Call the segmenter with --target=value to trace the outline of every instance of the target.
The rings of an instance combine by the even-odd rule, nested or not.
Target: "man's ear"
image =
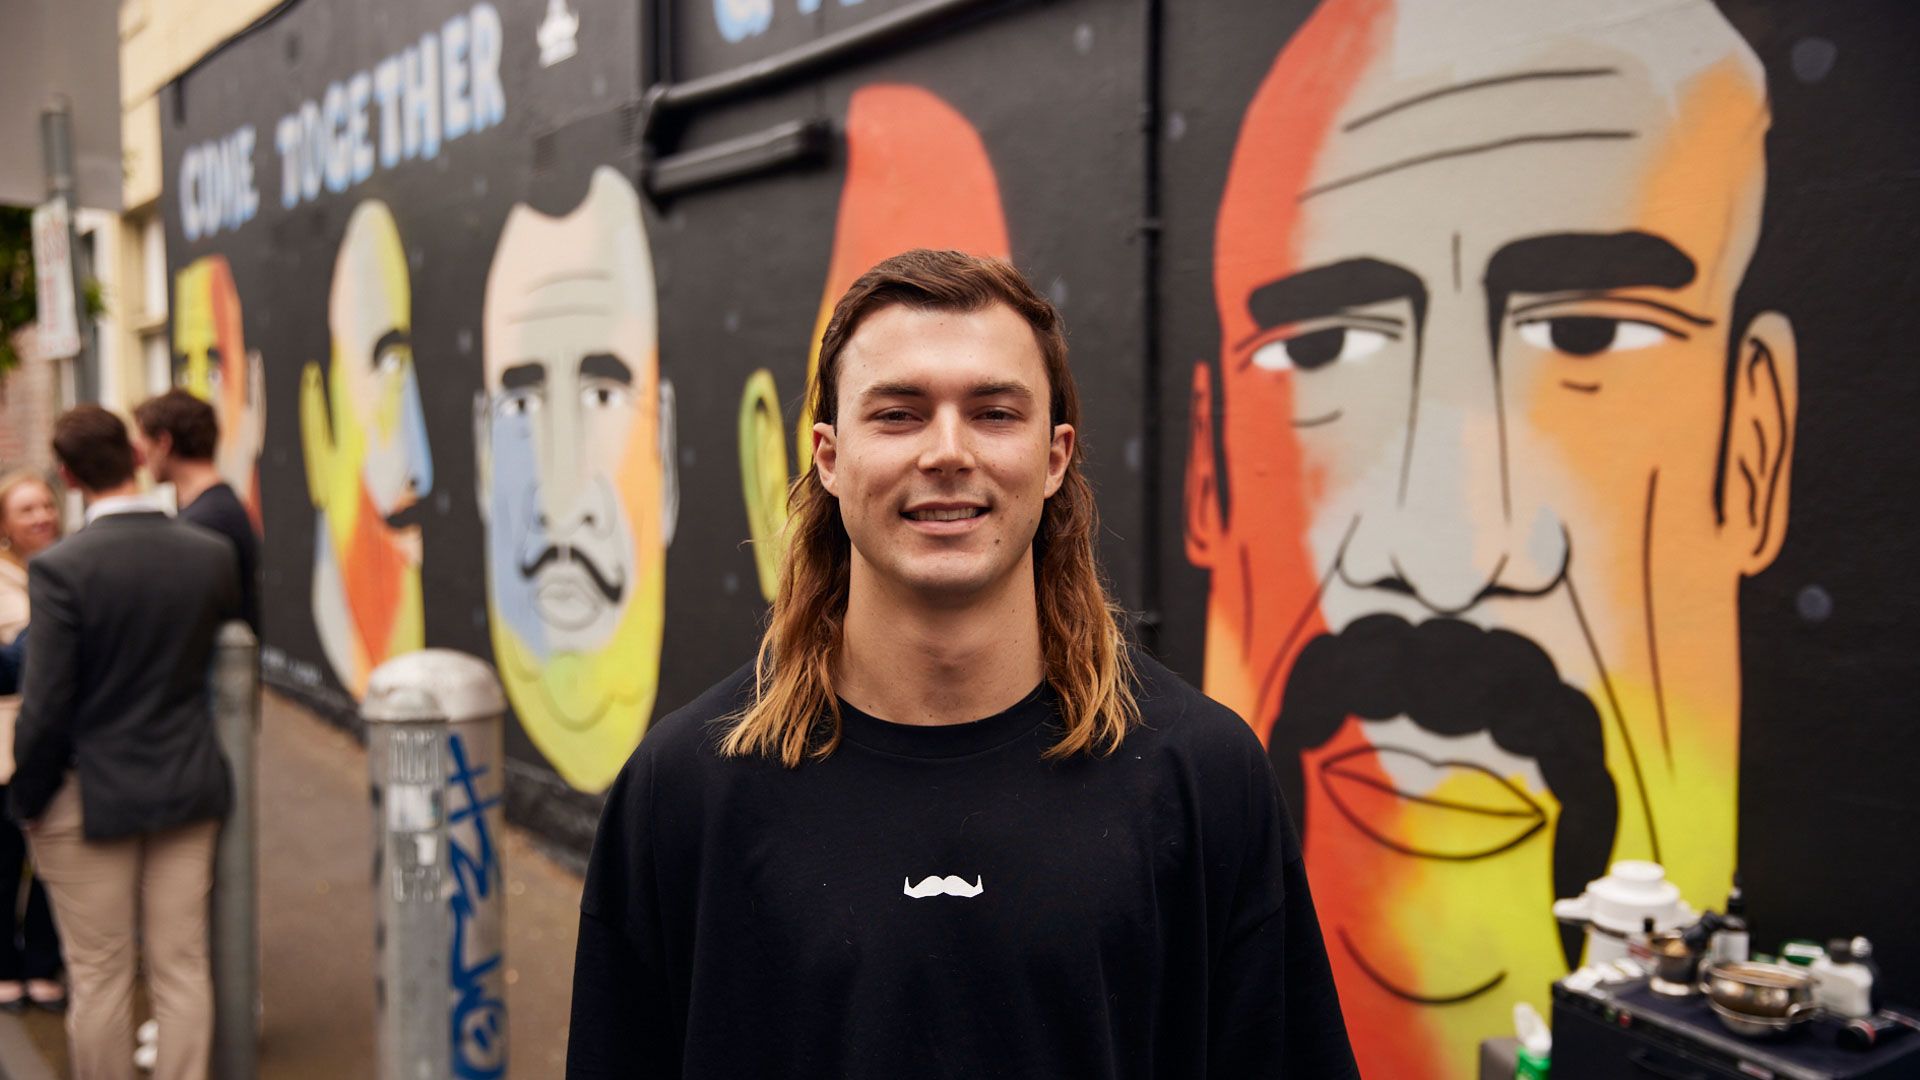
[[[1050,442],[1048,475],[1045,487],[1045,497],[1049,498],[1056,493],[1063,482],[1067,469],[1073,459],[1077,433],[1073,426],[1065,423],[1054,425]]]
[[[658,409],[657,444],[661,468],[661,481],[660,534],[663,547],[671,545],[676,531],[680,500],[677,463],[677,415],[675,390],[669,378],[661,377],[658,381]]]
[[[1195,364],[1190,409],[1190,442],[1185,485],[1185,532],[1187,557],[1194,566],[1211,568],[1223,528],[1215,449],[1211,368],[1205,361]]]
[[[824,488],[837,498],[838,494],[835,490],[835,472],[837,464],[836,432],[832,424],[821,422],[812,425],[812,463]]]
[[[1739,343],[1730,395],[1721,514],[1728,537],[1736,545],[1744,574],[1755,575],[1773,562],[1783,542],[1788,518],[1790,475],[1797,414],[1797,347],[1790,322],[1779,312],[1763,312],[1748,325]]]
[[[483,526],[490,526],[489,494],[491,487],[491,406],[490,397],[484,387],[475,391],[472,408],[475,473],[475,496],[479,517]]]

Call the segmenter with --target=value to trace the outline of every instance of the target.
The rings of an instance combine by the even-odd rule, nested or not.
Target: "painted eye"
[[[1255,367],[1276,371],[1294,369],[1310,371],[1338,362],[1354,362],[1375,355],[1392,337],[1381,331],[1351,327],[1337,326],[1313,331],[1266,343],[1254,351],[1250,360]]]
[[[599,384],[583,387],[581,391],[581,404],[589,409],[612,409],[626,406],[630,400],[630,392],[622,387],[608,384]]]
[[[376,357],[375,364],[376,371],[383,375],[391,375],[399,373],[406,358],[404,350],[390,348],[383,351]]]
[[[1606,352],[1630,351],[1656,345],[1671,336],[1663,329],[1650,323],[1595,316],[1563,316],[1521,322],[1516,329],[1520,338],[1530,346],[1578,357],[1590,357]]]
[[[542,406],[538,396],[523,393],[509,395],[501,399],[497,407],[498,413],[504,417],[515,417],[528,416],[538,412]]]

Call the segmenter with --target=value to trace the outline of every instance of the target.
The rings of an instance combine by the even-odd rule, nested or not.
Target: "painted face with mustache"
[[[603,167],[593,174],[584,200],[558,218],[521,205],[508,216],[489,275],[485,311],[485,385],[474,401],[477,494],[487,528],[488,588],[493,646],[502,678],[522,727],[560,774],[576,789],[604,790],[643,734],[653,708],[663,631],[665,555],[677,514],[672,386],[659,376],[654,281],[639,198],[618,172]]]

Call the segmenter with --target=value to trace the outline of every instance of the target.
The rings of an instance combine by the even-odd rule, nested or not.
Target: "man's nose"
[[[1409,593],[1434,614],[1455,616],[1496,591],[1537,592],[1557,578],[1565,560],[1564,536],[1546,506],[1516,506],[1511,485],[1511,449],[1517,436],[1511,417],[1502,416],[1497,372],[1482,338],[1465,356],[1432,357],[1424,385],[1417,389],[1403,443],[1390,448],[1401,460],[1377,470],[1341,558],[1341,575],[1349,585],[1392,589]]]
[[[920,469],[927,472],[948,473],[967,471],[974,467],[974,457],[963,418],[953,409],[936,410],[925,431],[923,444],[918,463]]]

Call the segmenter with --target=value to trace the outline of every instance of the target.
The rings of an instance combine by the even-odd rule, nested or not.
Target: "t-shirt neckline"
[[[918,758],[947,758],[963,756],[994,748],[1027,733],[1054,716],[1053,694],[1044,679],[1035,689],[1005,711],[979,720],[949,725],[918,725],[897,723],[874,717],[839,698],[843,740],[877,751]]]

